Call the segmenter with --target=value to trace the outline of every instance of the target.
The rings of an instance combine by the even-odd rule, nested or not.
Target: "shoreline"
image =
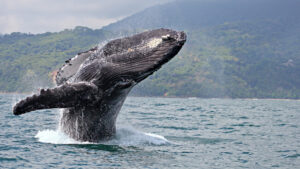
[[[284,98],[240,98],[220,97],[221,98],[207,97],[208,98],[203,97],[185,96],[140,96],[130,95],[127,97],[134,97],[138,98],[141,97],[158,98],[171,98],[188,99],[221,99],[240,100],[289,100],[300,101],[300,99]],[[35,94],[32,92],[4,92],[0,91],[0,95],[30,95]]]
[[[136,98],[142,97],[147,98],[145,97],[154,98],[168,98],[173,99],[171,98],[186,99],[192,99],[190,100],[195,99],[222,99],[239,100],[287,100],[296,101],[300,101],[300,99],[284,98],[233,98],[227,97],[221,98],[223,97],[217,98],[210,97],[212,98],[206,97],[208,98],[202,97],[190,97],[174,96],[127,96],[130,97],[138,97]]]

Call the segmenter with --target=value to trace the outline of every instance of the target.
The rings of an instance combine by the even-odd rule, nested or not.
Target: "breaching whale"
[[[75,140],[95,142],[102,140],[110,139],[116,132],[116,120],[119,112],[130,90],[137,84],[159,69],[179,52],[186,40],[186,33],[168,29],[158,29],[142,33],[129,37],[113,40],[109,42],[101,48],[97,47],[85,52],[80,53],[73,58],[67,61],[65,65],[57,71],[56,80],[57,88],[41,89],[39,93],[24,99],[19,102],[14,106],[13,111],[14,115],[20,115],[32,111],[41,109],[64,108],[60,122],[60,125],[63,132]]]

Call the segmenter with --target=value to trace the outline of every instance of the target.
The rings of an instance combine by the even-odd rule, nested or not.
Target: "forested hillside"
[[[97,30],[81,27],[56,33],[47,33],[35,35],[29,34],[15,33],[0,36],[0,91],[31,91],[38,86],[51,86],[51,73],[61,66],[65,60],[106,40],[160,27],[184,30],[188,35],[188,40],[182,51],[171,61],[160,70],[135,88],[132,94],[137,95],[158,96],[221,97],[244,98],[248,97],[269,98],[300,98],[300,13],[298,9],[300,3],[295,0],[282,1],[278,0],[267,0],[239,1],[235,0],[207,1],[182,0],[150,8],[118,22]]]
[[[51,73],[59,68],[63,64],[65,60],[74,56],[79,52],[82,52],[95,46],[100,42],[111,37],[111,33],[100,30],[94,30],[83,27],[77,27],[72,30],[66,30],[56,33],[46,33],[34,35],[32,34],[14,33],[0,37],[0,61],[1,59],[0,74],[1,79],[0,84],[0,91],[14,92],[15,91],[29,91],[42,86],[51,86]]]

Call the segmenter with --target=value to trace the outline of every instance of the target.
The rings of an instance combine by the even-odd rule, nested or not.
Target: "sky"
[[[64,30],[65,29],[71,29],[77,26],[85,26],[90,28],[97,29],[131,15],[144,9],[155,5],[169,2],[173,0],[0,0],[0,34],[5,34],[14,32],[33,33],[55,32]]]

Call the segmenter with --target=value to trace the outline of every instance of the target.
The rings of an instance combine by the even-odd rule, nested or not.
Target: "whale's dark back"
[[[73,58],[67,61],[62,68],[59,69],[56,78],[57,85],[64,84],[67,80],[88,81],[102,73],[100,72],[96,72],[100,67],[109,69],[108,75],[113,76],[112,70],[117,71],[114,73],[119,75],[123,73],[127,75],[132,71],[136,72],[149,71],[149,69],[157,70],[163,64],[175,56],[182,46],[186,38],[184,33],[180,34],[175,31],[167,29],[159,29],[145,32],[129,37],[122,38],[111,41],[101,48],[100,47],[96,47],[86,52],[80,53]],[[160,40],[167,35],[165,41],[169,39],[168,43],[159,44]],[[183,43],[178,45],[174,44],[176,39],[182,38]],[[171,56],[161,60],[161,57],[167,54]],[[72,79],[77,72],[77,79]],[[173,43],[171,43],[171,39],[174,39]],[[172,51],[170,54],[170,49],[172,46]],[[85,65],[89,65],[90,66],[85,68]],[[86,72],[92,73],[88,75]],[[78,71],[82,68],[81,72]],[[158,67],[156,63],[159,63]]]

